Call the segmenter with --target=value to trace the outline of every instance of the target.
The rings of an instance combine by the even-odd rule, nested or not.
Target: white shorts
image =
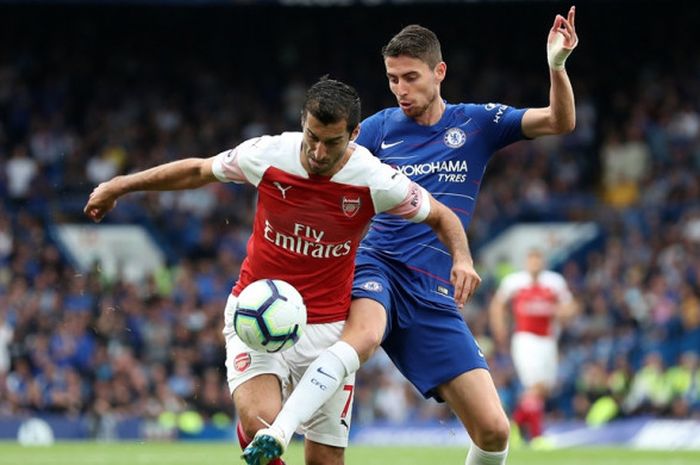
[[[307,325],[303,335],[293,347],[285,351],[277,353],[266,353],[254,351],[247,347],[234,332],[233,321],[236,299],[232,294],[228,299],[225,310],[225,326],[223,331],[226,342],[226,363],[228,384],[232,394],[238,386],[254,377],[263,374],[274,374],[279,378],[284,395],[294,388],[310,364],[325,350],[339,340],[345,321],[325,324],[313,324]],[[314,442],[337,447],[347,447],[351,417],[355,377],[354,373],[344,379],[342,386],[321,408],[311,419],[300,427],[298,432]]]
[[[549,336],[541,336],[526,332],[517,332],[512,336],[511,347],[511,353],[516,372],[522,385],[527,389],[537,384],[541,384],[550,389],[555,386],[557,375],[557,356],[556,338]]]

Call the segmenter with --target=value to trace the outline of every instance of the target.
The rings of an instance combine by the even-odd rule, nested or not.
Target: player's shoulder
[[[384,165],[367,147],[355,143],[352,155],[341,171],[356,171],[359,177],[368,178],[372,175]]]
[[[518,287],[523,287],[529,285],[532,280],[531,276],[528,272],[523,270],[519,270],[509,274],[504,277],[501,282],[501,287],[505,288],[509,287],[513,288]]]
[[[378,125],[382,126],[402,123],[407,120],[402,110],[398,107],[390,107],[381,110],[369,116],[362,121],[361,126]]]
[[[383,163],[376,157],[364,146],[358,144],[354,144],[354,150],[352,155],[340,171],[333,177],[333,181],[335,182],[359,186],[371,187],[376,184],[390,178],[396,171],[391,167]]]
[[[288,158],[298,152],[298,148],[303,136],[300,132],[286,132],[278,135],[265,135],[249,139],[240,144],[237,149],[245,158],[254,161],[267,161],[273,163],[277,160]]]
[[[558,272],[551,270],[543,270],[541,273],[541,279],[551,285],[566,285],[566,281],[563,275]]]
[[[274,167],[290,173],[303,175],[301,166],[299,162],[299,152],[303,134],[299,132],[287,132],[277,135],[265,135],[247,140],[239,145],[236,150],[238,163],[248,179],[256,186],[269,167]]]
[[[499,112],[503,112],[514,107],[501,103],[488,102],[490,103],[461,103],[449,105],[448,108],[455,114],[462,114],[468,117],[477,117],[486,118]]]
[[[370,116],[366,117],[364,121],[372,119],[385,120],[393,118],[400,114],[403,114],[399,107],[388,107],[374,113]]]
[[[283,150],[296,145],[301,139],[303,135],[299,132],[285,132],[277,135],[263,135],[249,139],[240,144],[240,148],[245,148],[247,151],[261,154]]]

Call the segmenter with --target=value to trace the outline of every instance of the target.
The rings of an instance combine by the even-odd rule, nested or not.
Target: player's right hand
[[[86,215],[96,223],[100,222],[107,212],[116,207],[118,195],[114,194],[111,183],[113,181],[108,181],[98,185],[92,192],[83,210]]]
[[[451,272],[451,281],[455,288],[455,292],[454,296],[456,304],[459,309],[463,308],[464,304],[473,296],[481,281],[480,277],[474,268],[473,263],[465,260],[458,262],[454,262]]]

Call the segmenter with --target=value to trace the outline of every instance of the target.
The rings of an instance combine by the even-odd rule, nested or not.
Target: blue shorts
[[[435,390],[438,386],[464,373],[477,368],[488,369],[488,365],[471,332],[456,307],[433,302],[408,291],[413,288],[408,270],[388,264],[380,260],[368,260],[366,256],[356,266],[352,296],[356,298],[369,298],[382,304],[387,312],[387,326],[382,347],[399,370],[419,391],[426,398],[434,397],[438,402],[442,401]]]

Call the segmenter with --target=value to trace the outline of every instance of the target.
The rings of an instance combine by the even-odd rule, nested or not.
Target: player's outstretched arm
[[[571,6],[566,19],[560,15],[556,16],[547,40],[547,56],[550,73],[550,84],[549,106],[544,108],[532,108],[526,111],[523,117],[522,124],[523,134],[529,138],[533,138],[546,135],[561,134],[573,131],[576,121],[574,97],[572,86],[565,68],[566,60],[578,43],[578,38],[575,27],[575,6]]]
[[[430,196],[430,212],[424,221],[434,230],[440,240],[448,249],[452,255],[453,263],[451,274],[451,281],[455,288],[455,302],[460,309],[472,296],[481,282],[481,278],[475,270],[465,231],[458,217],[447,207]]]
[[[196,188],[217,180],[212,169],[214,157],[206,159],[196,158],[189,158],[161,165],[139,172],[122,176],[118,176],[100,184],[92,191],[84,208],[84,213],[95,222],[99,222],[109,210],[115,207],[118,198],[130,192],[147,191],[178,190]]]

